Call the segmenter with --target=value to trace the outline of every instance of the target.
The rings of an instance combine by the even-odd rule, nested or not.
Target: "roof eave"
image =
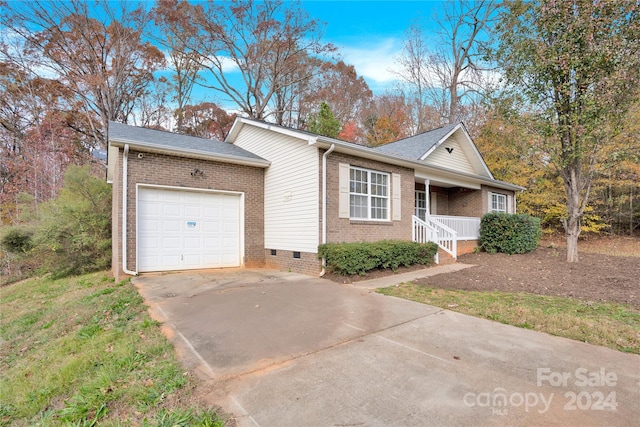
[[[356,155],[360,157],[364,155],[369,159],[402,166],[419,171],[424,171],[428,172],[430,170],[464,177],[468,179],[499,188],[514,191],[522,191],[526,188],[517,185],[474,174],[470,174],[433,165],[429,165],[419,161],[411,160],[385,154],[374,151],[369,148],[325,137],[318,137],[316,145],[322,148],[328,149],[331,145],[335,145],[339,152]]]
[[[125,143],[129,145],[130,149],[147,152],[181,157],[202,159],[248,166],[266,168],[270,166],[271,162],[263,159],[253,159],[237,156],[211,153],[206,151],[171,147],[167,147],[162,145],[147,143],[143,143],[139,141],[124,139],[126,138],[110,138],[110,142],[113,146],[120,147],[124,147]]]

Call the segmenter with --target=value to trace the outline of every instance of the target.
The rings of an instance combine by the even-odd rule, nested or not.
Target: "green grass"
[[[411,283],[404,283],[397,286],[379,289],[380,293],[432,305],[451,310],[516,326],[597,345],[604,346],[624,352],[640,354],[640,311],[629,306],[619,304],[586,302],[578,299],[544,296],[522,293],[486,292],[434,289]]]
[[[83,426],[102,425],[187,426],[223,426],[224,422],[215,412],[202,407],[194,393],[198,381],[183,370],[176,359],[172,346],[160,331],[160,325],[149,317],[141,298],[129,281],[116,284],[101,272],[80,277],[57,280],[36,278],[0,288],[0,425],[74,425]]]

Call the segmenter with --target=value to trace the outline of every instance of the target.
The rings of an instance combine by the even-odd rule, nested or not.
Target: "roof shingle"
[[[441,140],[445,136],[461,123],[451,124],[435,129],[413,136],[373,148],[376,151],[381,153],[411,160],[418,160]]]
[[[109,122],[109,138],[120,141],[130,141],[138,144],[164,148],[179,152],[198,152],[215,156],[244,158],[252,160],[265,160],[260,157],[235,145],[215,140],[183,135],[170,132],[139,127],[113,122]]]

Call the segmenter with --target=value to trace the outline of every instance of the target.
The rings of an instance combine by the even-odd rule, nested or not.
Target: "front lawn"
[[[380,289],[380,293],[399,297],[503,323],[606,347],[625,352],[640,354],[640,311],[622,304],[585,302],[574,298],[570,298],[536,295],[523,293],[470,291],[430,288],[414,283],[404,283],[397,286]]]
[[[457,272],[434,276],[382,290],[380,292],[500,322],[640,355],[640,239],[628,237],[594,239],[580,242],[579,247],[584,247],[578,263],[566,263],[562,241],[547,242],[531,253],[514,255],[478,253],[460,256],[457,261],[475,266]]]
[[[215,411],[204,408],[195,393],[198,380],[183,369],[177,360],[172,346],[161,332],[159,324],[150,318],[140,296],[129,281],[116,284],[102,272],[59,280],[35,278],[0,288],[0,425],[131,425],[154,426],[162,425],[223,426],[224,422]]]

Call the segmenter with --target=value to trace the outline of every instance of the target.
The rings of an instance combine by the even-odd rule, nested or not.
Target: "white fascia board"
[[[445,141],[458,130],[461,126],[460,122],[459,124],[455,126],[452,130],[443,137],[432,147],[424,154],[420,157],[420,160],[424,160],[434,151]]]
[[[331,144],[335,144],[337,151],[342,153],[379,161],[385,163],[406,167],[414,170],[415,176],[427,178],[433,174],[449,177],[453,181],[462,183],[466,181],[465,185],[482,184],[490,185],[500,188],[515,191],[522,191],[526,189],[520,186],[493,179],[493,178],[456,171],[434,165],[428,165],[422,162],[418,161],[404,159],[377,152],[367,147],[364,147],[338,140],[327,138],[319,137],[316,144],[318,146],[326,149],[330,148]]]
[[[249,125],[281,134],[306,141],[310,144],[314,144],[317,136],[281,126],[252,119],[242,118],[237,118],[228,136],[225,141],[233,142],[243,125]]]
[[[253,159],[231,155],[219,154],[199,150],[183,149],[148,143],[141,143],[137,141],[120,138],[117,139],[113,138],[109,140],[113,146],[122,147],[126,144],[129,144],[130,149],[135,150],[154,153],[170,155],[180,157],[195,158],[242,165],[266,168],[270,166],[270,162],[263,159]]]
[[[467,147],[471,147],[473,155],[475,156],[475,161],[470,159],[471,164],[475,166],[479,164],[484,171],[490,179],[494,179],[492,174],[477,147],[471,138],[463,123],[459,123],[448,133],[443,137],[430,149],[422,156],[421,155],[420,160],[424,160],[443,143],[450,138],[453,134],[459,130],[462,130],[467,142]]]

